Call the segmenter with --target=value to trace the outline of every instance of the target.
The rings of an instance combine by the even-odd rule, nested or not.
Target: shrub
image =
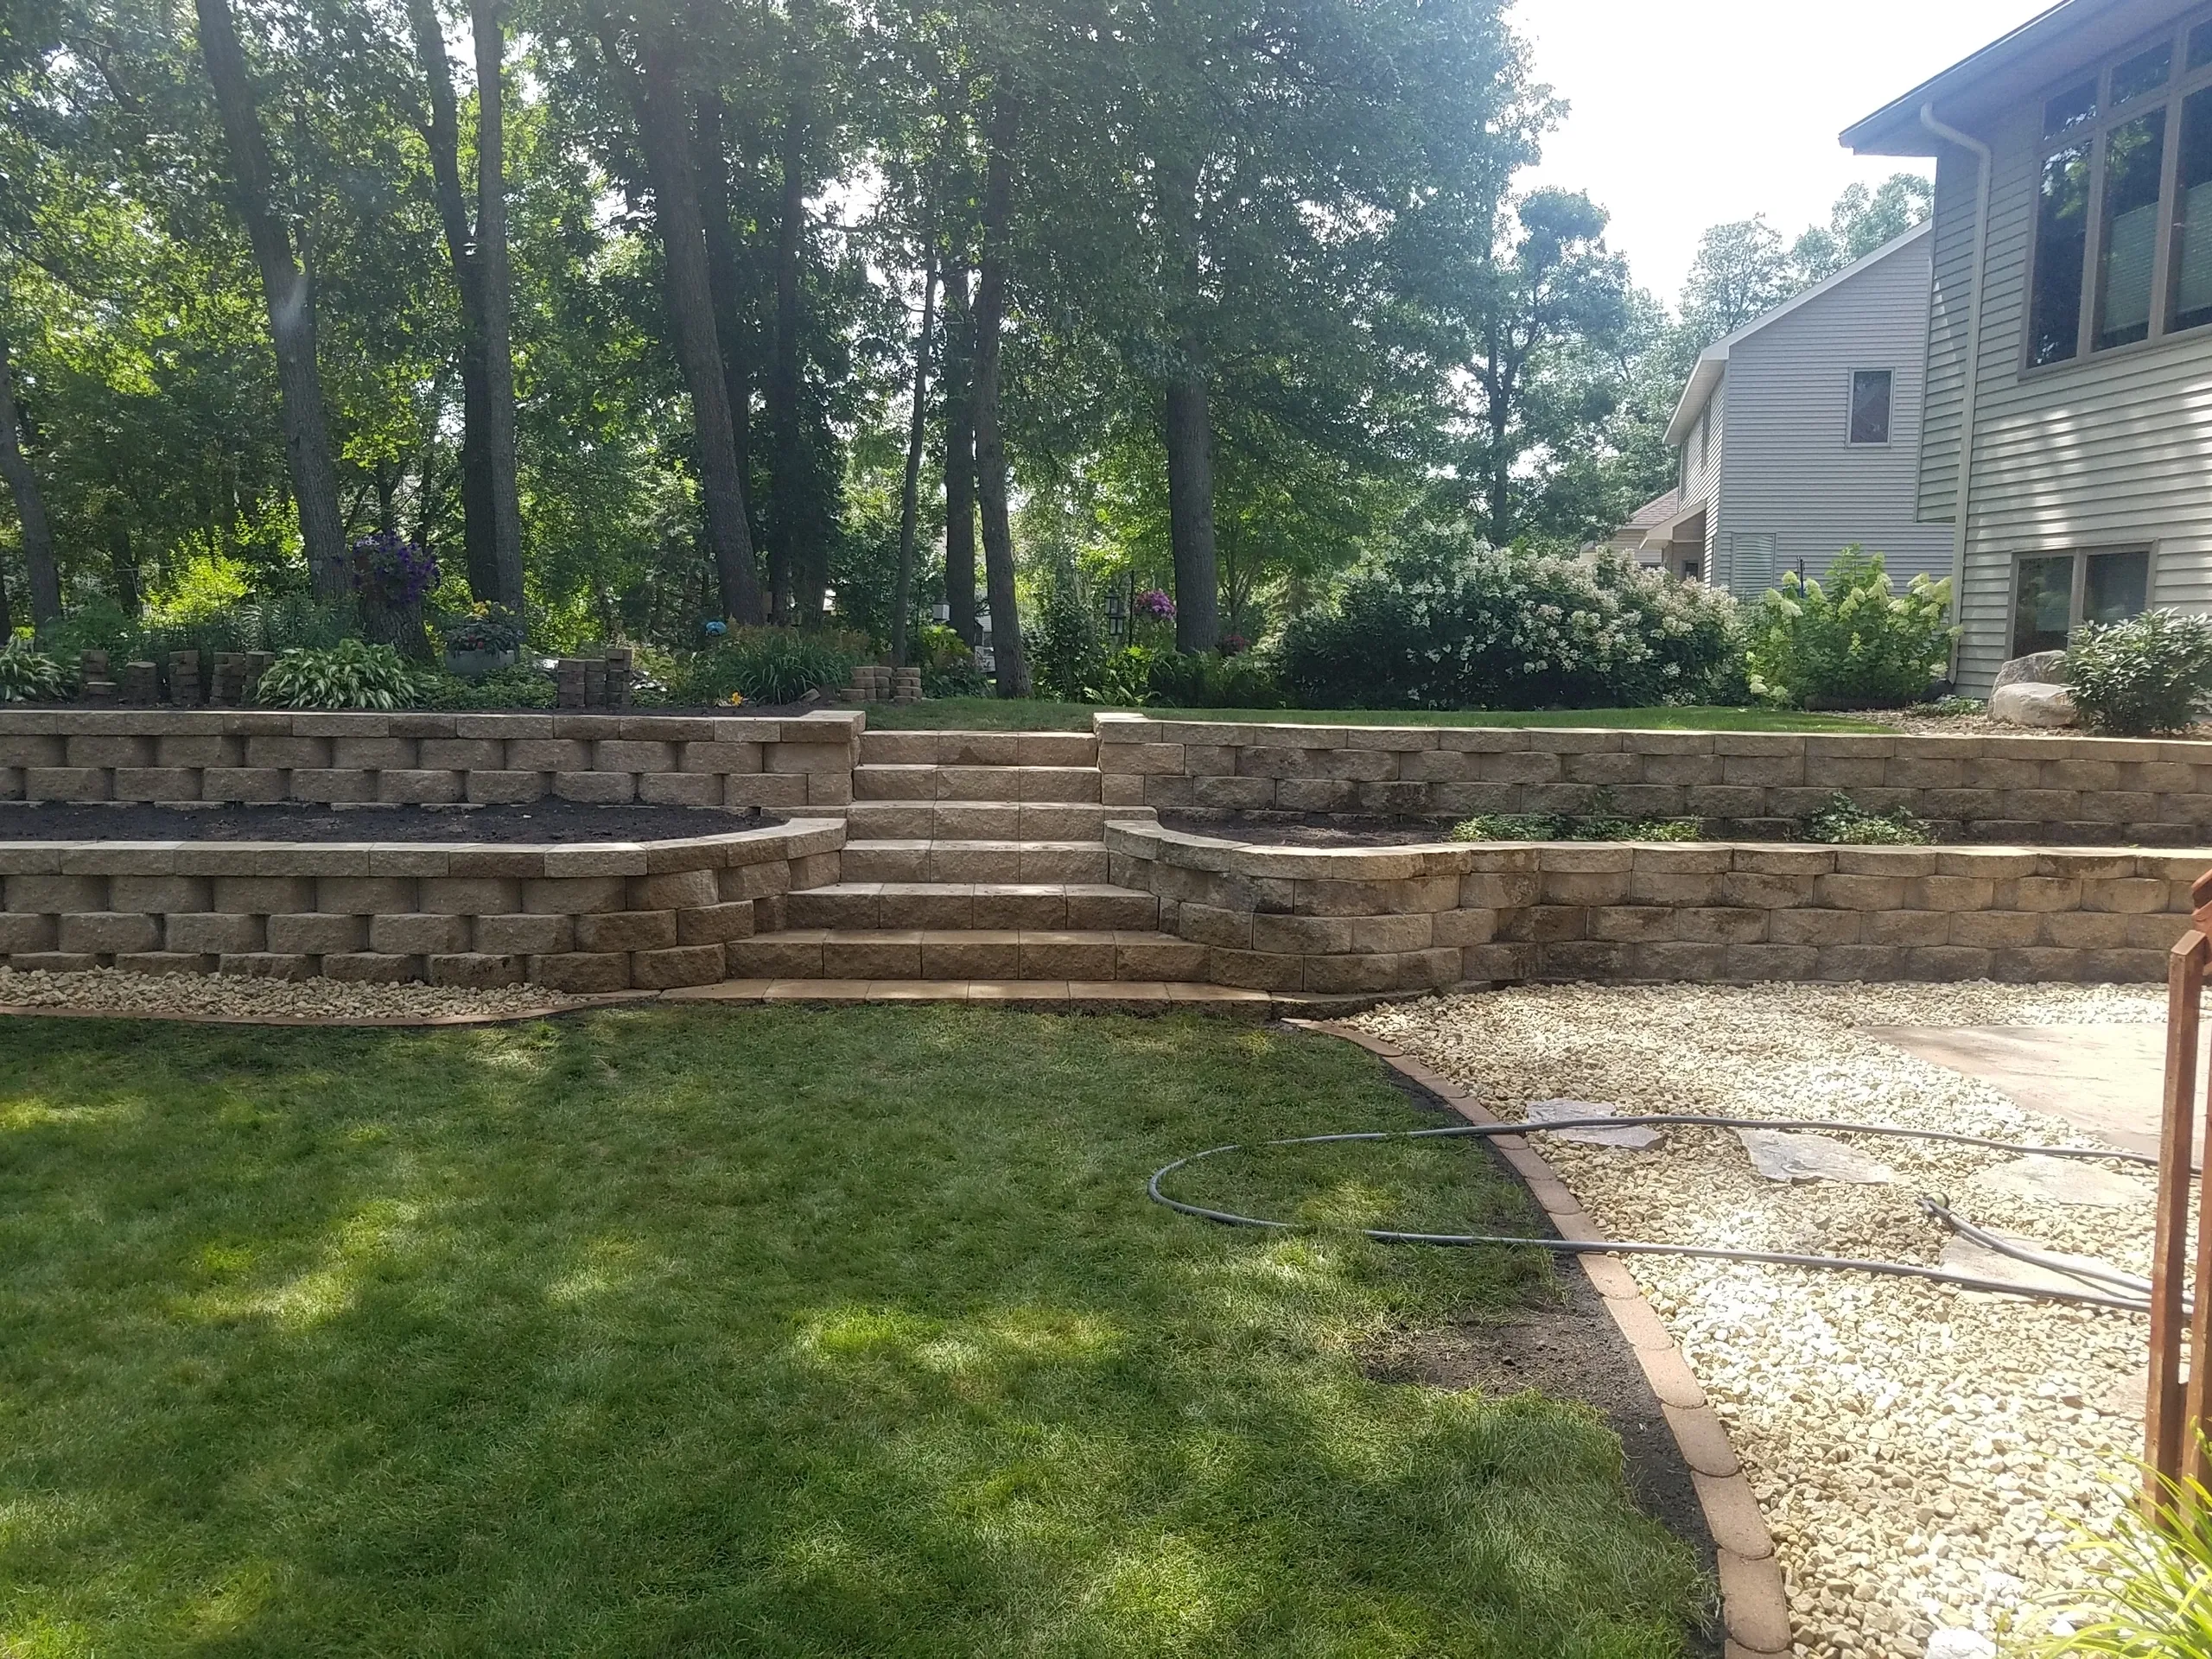
[[[518,649],[524,640],[526,630],[520,620],[509,611],[480,601],[463,613],[448,621],[442,629],[442,637],[448,650],[467,652],[503,652]]]
[[[1529,551],[1491,548],[1459,531],[1433,531],[1352,575],[1334,606],[1311,607],[1288,625],[1281,652],[1284,677],[1300,706],[1438,709],[1643,706],[1705,697],[1729,656],[1733,600],[1605,554],[1591,562]]]
[[[349,639],[327,649],[293,648],[282,652],[260,677],[255,699],[268,706],[334,709],[390,709],[417,707],[422,696],[421,676],[391,646]]]
[[[1173,708],[1278,709],[1285,705],[1285,694],[1269,664],[1249,652],[1229,657],[1217,652],[1191,653],[1161,652],[1154,653],[1147,671],[1144,702]]]
[[[1855,544],[1840,554],[1824,582],[1786,575],[1778,591],[1768,592],[1750,627],[1747,658],[1751,691],[1769,702],[1807,707],[1899,707],[1922,700],[1944,666],[1956,629],[1948,624],[1950,582],[1916,576],[1904,594],[1896,594],[1881,554],[1867,555]]]
[[[1918,715],[1939,718],[1948,718],[1977,715],[1986,713],[1987,704],[1983,700],[1961,696],[1947,696],[1929,702],[1911,705],[1908,712]]]
[[[1024,639],[1034,692],[1039,696],[1065,702],[1094,701],[1106,657],[1103,635],[1077,573],[1065,567],[1053,574],[1047,586],[1033,629]]]
[[[736,628],[715,646],[695,653],[674,667],[669,687],[671,698],[680,703],[725,704],[734,691],[749,702],[777,706],[798,702],[812,690],[842,688],[866,654],[864,648],[847,636],[770,626]]]
[[[434,709],[459,710],[553,708],[556,703],[556,689],[551,678],[534,666],[519,664],[474,680],[439,671],[418,676],[423,706]]]
[[[1935,838],[1929,826],[1899,806],[1880,813],[1860,806],[1846,792],[1836,791],[1819,810],[1805,818],[1803,825],[1805,839],[1820,843],[1853,845],[1920,845],[1931,843]]]
[[[2212,699],[2212,618],[2186,617],[2168,610],[2154,610],[2108,624],[2083,624],[2069,637],[2065,669],[2073,702],[2084,725],[2092,730],[2132,735],[2186,728]]]
[[[60,663],[17,640],[0,646],[0,702],[60,701],[68,695],[68,680]]]

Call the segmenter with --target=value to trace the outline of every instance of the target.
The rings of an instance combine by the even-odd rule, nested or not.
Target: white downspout
[[[1955,483],[1955,531],[1952,579],[1954,614],[1962,625],[1968,535],[1970,495],[1981,343],[1981,322],[1992,175],[1992,151],[1986,144],[1937,119],[1931,102],[1923,104],[1919,113],[1921,126],[1937,137],[1967,151],[1977,158],[1978,177],[1959,447]],[[1952,678],[1955,685],[1963,635],[1952,646]]]

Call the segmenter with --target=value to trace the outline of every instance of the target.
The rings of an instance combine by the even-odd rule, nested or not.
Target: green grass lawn
[[[1338,1230],[1276,1238],[1192,1222],[1145,1202],[1144,1177],[1172,1155],[1235,1139],[1418,1121],[1367,1056],[1325,1039],[1196,1019],[1070,1019],[954,1008],[613,1010],[558,1022],[449,1032],[277,1032],[84,1021],[7,1021],[0,1070],[0,1655],[60,1655],[1432,1656],[1616,1659],[1675,1654],[1703,1593],[1690,1553],[1627,1503],[1614,1439],[1581,1408],[1369,1382],[1357,1351],[1376,1331],[1551,1294],[1541,1259],[1374,1247]],[[1525,1197],[1460,1142],[1282,1154],[1192,1173],[1189,1192],[1335,1224],[1384,1214],[1432,1225],[1529,1225]]]
[[[1834,715],[1746,708],[1669,706],[1631,709],[1510,711],[1170,709],[1154,708],[1107,711],[1092,705],[1029,699],[938,698],[911,705],[868,704],[868,725],[874,729],[1089,730],[1093,715],[1103,712],[1138,713],[1157,718],[1286,723],[1510,728],[1555,727],[1677,730],[1877,733],[1890,729],[1878,724]]]

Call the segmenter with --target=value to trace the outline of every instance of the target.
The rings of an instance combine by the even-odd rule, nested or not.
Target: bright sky
[[[1807,4],[1802,0],[1514,0],[1513,24],[1532,47],[1536,76],[1573,106],[1564,125],[1545,143],[1543,164],[1519,181],[1586,189],[1612,214],[1609,244],[1629,256],[1637,282],[1670,300],[1676,295],[1705,227],[1762,213],[1788,238],[1827,215],[1836,195],[1853,181],[1876,182],[1912,162],[1894,158],[1852,156],[1835,142],[1839,130],[2049,7],[2050,0],[1857,0],[1850,6]]]

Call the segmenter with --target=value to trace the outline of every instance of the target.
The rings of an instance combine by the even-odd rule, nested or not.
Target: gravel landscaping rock
[[[107,969],[68,973],[18,972],[0,966],[0,1008],[111,1013],[121,1015],[194,1015],[238,1019],[276,1018],[340,1023],[508,1015],[582,1005],[582,1001],[530,985],[467,991],[419,983],[360,983],[316,978],[293,981],[209,975],[151,976]]]
[[[2111,1408],[2131,1384],[2139,1402],[2147,1323],[2140,1318],[1856,1274],[1637,1256],[1624,1260],[1726,1423],[1773,1532],[1788,1583],[1796,1654],[1806,1659],[1912,1659],[1991,1651],[1951,1630],[1993,1637],[2012,1625],[2031,1598],[2079,1592],[2086,1578],[2064,1547],[2108,1523],[2133,1492],[2140,1418]],[[2056,1146],[2090,1144],[2082,1130],[2023,1109],[1989,1084],[1904,1053],[1857,1029],[1882,1025],[2158,1024],[2165,1012],[2159,988],[1971,985],[1532,988],[1386,1007],[1354,1021],[1462,1084],[1500,1117],[1521,1119],[1529,1103],[1565,1097],[1612,1102],[1621,1111],[1859,1120]],[[1942,1195],[1965,1218],[2056,1253],[2089,1256],[2147,1274],[2153,1217],[2147,1205],[2088,1205],[1991,1173],[2018,1166],[2017,1155],[1869,1136],[1858,1149],[1895,1170],[1893,1185],[1763,1180],[1728,1130],[1670,1128],[1662,1148],[1639,1152],[1534,1139],[1592,1217],[1612,1236],[1936,1263],[1954,1236],[1916,1207],[1916,1193]]]

